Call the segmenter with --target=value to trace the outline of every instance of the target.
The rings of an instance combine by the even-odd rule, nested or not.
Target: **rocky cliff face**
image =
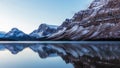
[[[75,14],[72,18],[73,19],[68,19],[64,22],[63,23],[59,28],[58,31],[50,36],[49,39],[58,40],[62,40],[60,39],[67,40],[84,40],[93,39],[91,40],[98,39],[106,39],[110,38],[111,39],[120,38],[120,26],[119,28],[120,24],[120,0],[94,0],[89,7],[85,10],[80,11],[76,13]]]

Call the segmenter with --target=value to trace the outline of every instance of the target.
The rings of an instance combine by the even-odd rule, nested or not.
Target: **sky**
[[[44,23],[52,25],[58,25],[62,24],[63,21],[67,18],[72,18],[73,14],[81,10],[87,9],[87,8],[93,0],[0,0],[0,31],[4,31],[7,32],[11,30],[11,29],[16,27],[17,28],[23,31],[28,34],[32,32],[34,30],[38,28],[40,24]]]

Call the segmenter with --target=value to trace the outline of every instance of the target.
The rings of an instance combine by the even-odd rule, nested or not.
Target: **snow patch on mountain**
[[[30,32],[30,36],[37,38],[48,37],[49,36],[57,30],[57,26],[44,24],[41,24],[38,29],[34,31],[31,33]]]
[[[6,38],[9,37],[15,36],[16,37],[21,37],[27,34],[25,34],[25,33],[16,28],[12,28],[14,29],[10,29],[12,30],[8,32],[5,36]]]

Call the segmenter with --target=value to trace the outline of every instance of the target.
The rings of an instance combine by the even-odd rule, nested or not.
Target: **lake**
[[[21,41],[14,42],[8,41],[1,41],[0,44],[0,68],[112,68],[120,68],[120,42],[118,41],[98,41],[93,42],[87,41],[86,42],[82,41],[81,42],[75,41],[41,41],[43,42],[35,41],[36,42],[24,41],[25,42]]]

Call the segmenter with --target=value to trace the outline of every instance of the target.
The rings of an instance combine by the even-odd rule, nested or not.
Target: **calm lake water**
[[[120,68],[119,64],[117,63],[120,63],[120,42],[110,41],[112,42],[80,42],[58,41],[53,41],[35,42],[31,42],[27,41],[23,42],[12,42],[6,41],[8,42],[0,42],[0,68],[102,68],[111,68],[109,67],[118,68],[116,67]]]

